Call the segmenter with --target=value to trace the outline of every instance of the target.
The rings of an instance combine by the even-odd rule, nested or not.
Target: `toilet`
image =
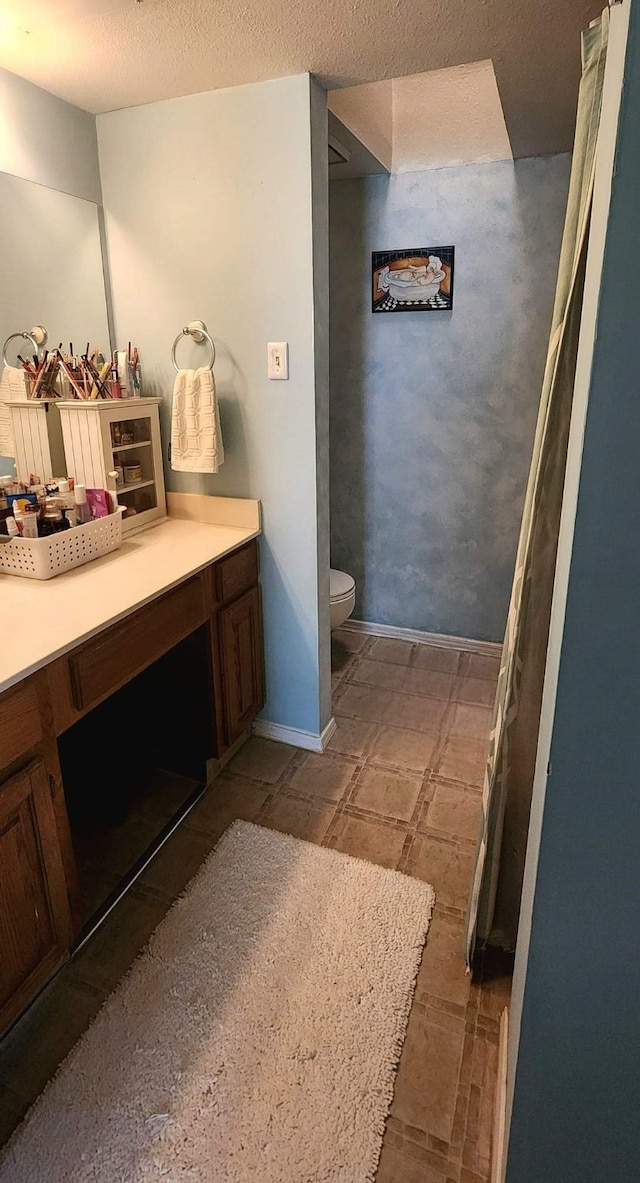
[[[350,617],[354,609],[356,596],[355,581],[349,574],[331,568],[330,573],[330,607],[331,629],[337,629]]]

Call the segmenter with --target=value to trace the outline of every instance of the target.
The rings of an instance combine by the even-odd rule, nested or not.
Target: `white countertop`
[[[189,520],[168,518],[142,532],[125,538],[119,550],[45,582],[0,574],[0,691],[6,689],[105,628],[121,619],[260,533],[260,528],[209,524]]]

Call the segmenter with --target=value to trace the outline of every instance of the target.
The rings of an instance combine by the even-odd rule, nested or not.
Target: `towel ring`
[[[2,360],[5,367],[11,366],[6,357],[6,351],[7,347],[12,340],[17,339],[28,340],[32,347],[32,353],[37,355],[39,350],[39,345],[43,342],[37,342],[34,332],[17,332],[9,335],[4,342],[2,349]],[[46,341],[46,333],[45,338]]]
[[[212,357],[208,368],[212,370],[215,362],[216,355],[216,351],[214,343],[203,322],[199,321],[194,321],[183,328],[174,341],[171,352],[171,358],[175,370],[179,373],[179,368],[176,358],[176,352],[177,346],[184,336],[190,337],[194,340],[201,342],[206,339],[211,349]]]

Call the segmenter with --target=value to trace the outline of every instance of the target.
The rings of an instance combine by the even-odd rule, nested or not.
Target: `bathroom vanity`
[[[95,921],[96,911],[83,895],[83,877],[100,846],[86,847],[86,807],[117,804],[124,785],[128,794],[136,776],[144,776],[148,801],[158,786],[183,784],[182,815],[202,790],[210,773],[248,730],[265,699],[258,557],[259,504],[245,501],[249,513],[236,512],[240,524],[224,526],[171,518],[127,540],[119,551],[46,583],[3,577],[1,585],[3,631],[0,661],[0,922],[4,943],[0,969],[0,1032],[8,1026],[48,980]],[[130,871],[154,848],[143,828]],[[170,832],[181,812],[172,814],[169,794],[165,829]],[[111,892],[114,900],[126,879],[126,874]],[[110,906],[106,896],[97,909]]]

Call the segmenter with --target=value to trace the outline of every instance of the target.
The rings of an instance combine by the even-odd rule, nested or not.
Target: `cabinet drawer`
[[[219,561],[214,566],[214,591],[216,602],[220,604],[228,603],[237,598],[245,591],[257,584],[259,571],[257,541],[252,540],[249,544]]]
[[[83,712],[109,695],[161,656],[201,624],[205,620],[201,579],[197,576],[155,602],[140,610],[122,624],[113,627],[94,642],[89,642],[77,655],[67,658],[72,705],[76,712]]]
[[[10,689],[0,696],[0,768],[7,766],[38,743],[42,737],[42,733],[38,702],[35,686],[31,683],[24,683],[14,689]]]

